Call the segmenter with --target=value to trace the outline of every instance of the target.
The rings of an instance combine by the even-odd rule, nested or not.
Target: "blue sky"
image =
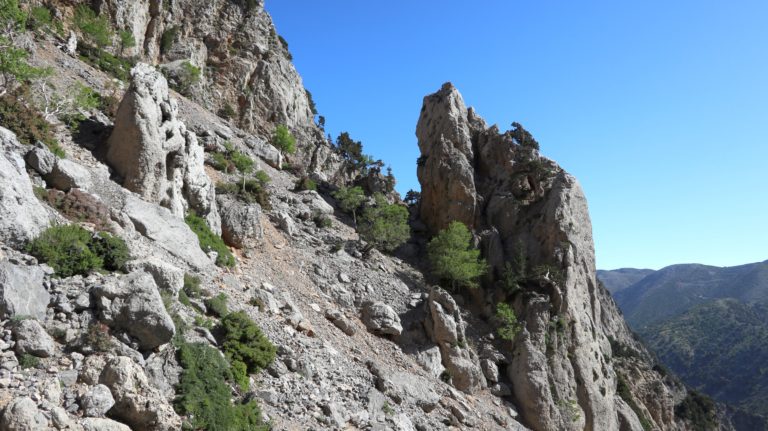
[[[341,130],[362,141],[366,152],[391,164],[401,193],[418,186],[415,172],[418,149],[414,131],[423,97],[450,80],[485,119],[505,129],[515,120],[523,124],[539,141],[544,155],[553,159],[579,179],[589,200],[599,268],[638,267],[657,268],[676,263],[700,263],[724,266],[768,260],[768,1],[592,1],[586,2],[489,0],[473,2],[426,0],[412,1],[346,1],[267,0],[266,9],[272,14],[279,33],[288,41],[295,63],[335,139]]]

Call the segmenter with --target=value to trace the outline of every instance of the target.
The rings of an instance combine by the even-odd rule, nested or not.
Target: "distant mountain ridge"
[[[696,305],[717,299],[731,298],[744,302],[759,302],[768,300],[768,261],[730,267],[718,267],[696,264],[682,264],[669,266],[650,273],[633,284],[626,286],[622,284],[624,279],[637,273],[631,271],[646,271],[625,269],[610,271],[598,271],[598,277],[613,294],[616,301],[631,327],[638,331],[651,324],[678,316]]]
[[[731,410],[732,419],[737,429],[765,429],[768,415],[768,340],[768,261],[730,267],[717,267],[698,264],[682,264],[669,266],[657,271],[626,268],[611,271],[599,270],[597,276],[614,297],[629,324],[661,361],[688,385],[741,411]]]

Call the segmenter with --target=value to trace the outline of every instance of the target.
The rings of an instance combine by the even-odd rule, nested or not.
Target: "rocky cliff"
[[[591,225],[586,200],[577,180],[538,152],[538,143],[519,125],[503,133],[495,126],[490,127],[471,109],[467,109],[457,89],[447,82],[437,93],[425,97],[417,128],[421,156],[417,175],[422,187],[420,215],[429,232],[435,233],[457,219],[472,228],[486,257],[493,269],[481,293],[475,293],[475,306],[481,315],[488,315],[498,301],[510,301],[525,324],[521,334],[510,344],[504,346],[507,356],[506,374],[523,418],[535,429],[557,430],[572,429],[639,429],[641,421],[664,430],[677,428],[672,411],[674,398],[661,377],[650,370],[650,363],[640,361],[636,367],[643,368],[645,384],[657,384],[657,392],[647,402],[635,394],[630,401],[617,391],[619,381],[633,380],[613,356],[611,343],[629,345],[641,352],[645,351],[633,339],[616,308],[596,280]],[[527,275],[522,289],[511,293],[500,286],[506,268],[522,265]]]
[[[319,136],[298,74],[260,1],[113,1],[86,3],[114,28],[132,34],[135,47],[106,46],[105,52],[125,51],[141,59],[120,82],[72,53],[70,41],[84,37],[71,22],[79,1],[32,2],[47,7],[76,38],[40,31],[27,35],[33,65],[52,67],[47,84],[58,90],[83,86],[105,97],[118,85],[114,113],[105,103],[79,108],[77,128],[52,115],[49,126],[66,158],[57,157],[44,142],[19,142],[25,127],[3,110],[0,125],[0,430],[42,429],[109,430],[169,430],[183,427],[215,429],[220,420],[235,429],[252,429],[267,420],[274,429],[296,429],[683,430],[693,427],[674,411],[687,392],[654,370],[648,353],[634,340],[607,292],[595,280],[593,243],[586,201],[577,181],[553,162],[540,156],[532,136],[521,127],[502,133],[465,107],[459,92],[449,84],[426,98],[416,130],[422,152],[418,170],[422,191],[415,246],[456,219],[470,226],[492,268],[477,290],[448,293],[418,267],[420,250],[410,246],[410,262],[378,251],[363,241],[331,195],[296,188],[298,177],[280,168],[280,154],[269,142],[274,126],[285,123],[298,136],[301,152],[296,158],[330,191],[335,180],[350,181],[339,154]],[[496,337],[493,309],[502,300],[512,304],[524,328],[513,341]],[[201,69],[201,78],[180,95],[167,90],[187,62]],[[43,111],[33,98],[1,99],[0,103],[22,110]],[[509,261],[517,264],[520,289],[502,287]],[[255,162],[254,171],[232,168],[234,157]],[[71,227],[58,237],[40,236],[58,225]],[[57,259],[77,257],[77,266],[66,266]],[[218,115],[229,103],[236,115]]]

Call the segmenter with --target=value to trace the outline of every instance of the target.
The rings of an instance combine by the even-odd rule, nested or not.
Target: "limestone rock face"
[[[362,319],[367,328],[374,333],[384,335],[401,335],[403,328],[398,315],[390,306],[380,302],[374,302],[365,305],[362,312]]]
[[[0,127],[0,184],[3,184],[0,188],[0,240],[11,245],[21,246],[35,237],[55,219],[46,208],[34,195],[32,184],[26,173],[24,160],[19,156],[21,145],[14,134],[5,128]],[[49,166],[52,161],[41,162],[45,166]]]
[[[491,267],[489,279],[500,280],[505,264],[524,255],[527,272],[517,294],[492,288],[476,295],[480,309],[491,310],[500,300],[512,304],[523,327],[508,353],[511,360],[505,371],[524,422],[534,430],[606,430],[637,423],[616,395],[617,373],[627,373],[620,363],[611,360],[609,337],[622,340],[631,338],[617,310],[605,305],[597,285],[591,225],[586,199],[578,181],[550,160],[541,157],[531,136],[516,124],[513,130],[502,132],[495,126],[490,127],[471,109],[466,108],[457,89],[447,82],[437,93],[425,97],[416,132],[421,152],[418,174],[422,189],[419,217],[433,235],[455,219],[465,223],[474,233]],[[470,357],[455,358],[459,350],[453,341],[460,336],[460,325],[450,300],[433,291],[429,301],[431,319],[426,323],[433,339],[440,345],[444,364],[454,377],[472,362]],[[666,404],[672,402],[670,394],[661,394],[662,402],[645,401],[637,392],[636,399],[647,419],[663,430],[675,426]],[[661,377],[650,370],[650,362],[646,362],[647,379],[664,387]]]
[[[109,282],[95,288],[92,292],[98,299],[102,319],[110,326],[124,330],[138,340],[140,349],[149,350],[169,342],[175,333],[175,327],[171,318],[165,308],[157,287],[153,278],[150,274],[142,271],[138,271],[127,275],[114,282]]]
[[[464,325],[458,305],[446,291],[438,287],[432,287],[427,305],[429,318],[425,324],[427,332],[435,343],[439,346],[443,364],[450,375],[454,386],[458,389],[469,393],[473,393],[486,387],[487,383],[476,353],[467,344],[464,329]]]
[[[114,398],[115,403],[110,411],[110,415],[126,423],[135,429],[174,430],[181,428],[181,421],[166,398],[159,391],[150,384],[146,375],[142,368],[127,356],[113,357],[107,361],[99,378],[99,382],[109,388]]]
[[[139,195],[145,200],[162,205],[178,217],[183,217],[190,208],[205,218],[213,231],[220,234],[220,221],[216,205],[214,185],[204,171],[204,152],[196,137],[178,118],[178,108],[176,100],[170,98],[166,79],[157,70],[141,62],[131,72],[131,85],[119,106],[113,131],[108,140],[107,160],[122,179],[123,186]]]
[[[47,306],[50,301],[50,295],[43,286],[44,271],[38,266],[23,266],[14,264],[8,261],[0,261],[0,318],[4,319],[16,316],[30,316],[40,320],[45,318]]]

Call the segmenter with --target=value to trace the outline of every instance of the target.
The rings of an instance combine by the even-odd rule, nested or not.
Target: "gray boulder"
[[[238,248],[244,248],[248,242],[262,238],[263,232],[260,219],[261,209],[258,204],[247,204],[239,201],[228,196],[219,196],[218,201],[221,218],[222,239],[229,245]]]
[[[108,387],[102,384],[98,384],[87,391],[79,400],[85,416],[90,417],[103,417],[115,403],[115,401]]]
[[[325,317],[329,320],[338,328],[347,335],[350,336],[354,335],[356,331],[352,322],[343,315],[340,311],[336,310],[328,309],[325,313]]]
[[[8,318],[16,316],[30,316],[40,320],[45,318],[47,306],[50,301],[50,295],[43,286],[44,271],[38,266],[21,266],[5,261],[0,261],[0,319]]]
[[[290,236],[294,236],[296,230],[295,223],[289,214],[285,212],[281,212],[276,215],[279,227]]]
[[[138,340],[140,350],[150,350],[170,341],[175,333],[175,326],[164,305],[154,280],[152,276],[146,272],[138,271],[129,274],[108,280],[105,284],[95,287],[92,292],[97,299],[102,320],[110,326],[114,328],[123,330]]]
[[[373,333],[381,335],[400,335],[403,329],[398,314],[390,306],[380,302],[374,302],[365,304],[362,311],[362,319],[367,328]]]
[[[14,247],[19,247],[35,237],[50,224],[56,217],[34,196],[32,184],[25,170],[25,163],[15,150],[21,151],[21,145],[17,140],[15,135],[7,129],[0,127],[0,184],[3,184],[0,188],[0,240]]]
[[[115,421],[111,419],[101,418],[86,418],[80,423],[83,427],[84,431],[131,431],[130,427],[122,423]]]
[[[255,155],[263,160],[275,169],[281,169],[282,159],[280,152],[275,147],[268,143],[256,138],[250,138],[245,140],[245,144],[252,150]]]
[[[142,270],[152,275],[155,282],[159,288],[175,296],[183,288],[184,282],[184,271],[179,268],[156,257],[152,256],[143,260],[129,262],[127,271],[132,272],[136,270]]]
[[[56,162],[56,157],[47,147],[40,145],[27,152],[25,159],[28,165],[42,176],[49,175],[52,171]]]
[[[28,397],[21,397],[13,400],[6,406],[0,419],[0,430],[5,431],[25,431],[46,429],[47,425],[47,420],[43,414],[38,410],[37,404]]]
[[[181,428],[181,421],[166,397],[159,390],[152,386],[142,368],[128,357],[121,356],[110,358],[106,363],[99,377],[99,382],[109,388],[115,400],[115,404],[110,411],[110,416],[124,422],[135,429],[148,429],[164,431],[169,430],[176,430]]]
[[[37,320],[33,319],[25,319],[13,325],[13,332],[16,340],[16,344],[15,348],[17,353],[21,354],[25,353],[44,358],[52,356],[55,352],[55,342]]]
[[[45,177],[46,182],[49,186],[66,192],[73,188],[87,189],[91,187],[92,181],[90,172],[84,167],[68,159],[57,159],[52,171]]]

